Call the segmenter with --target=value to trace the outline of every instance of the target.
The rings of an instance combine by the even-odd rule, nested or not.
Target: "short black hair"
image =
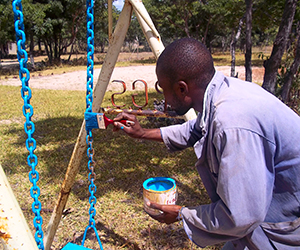
[[[157,68],[163,71],[165,75],[173,81],[177,81],[182,80],[187,82],[190,81],[196,81],[197,86],[200,84],[205,86],[209,83],[213,76],[215,72],[212,56],[205,46],[205,45],[198,41],[192,38],[184,38],[175,41],[166,47],[159,57],[157,63]]]

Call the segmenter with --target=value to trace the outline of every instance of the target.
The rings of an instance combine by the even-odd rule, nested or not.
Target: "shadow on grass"
[[[98,197],[103,196],[107,191],[118,190],[123,190],[139,197],[142,197],[142,187],[143,181],[151,177],[158,176],[167,176],[175,179],[184,197],[191,197],[199,195],[199,189],[195,191],[188,187],[182,184],[179,176],[187,176],[196,171],[194,165],[196,158],[192,150],[187,150],[177,153],[169,153],[163,143],[143,140],[139,140],[131,138],[121,132],[113,133],[111,125],[105,130],[93,130],[94,144],[94,159],[96,162],[96,167],[95,171],[97,175],[96,181]],[[40,120],[35,122],[36,131],[33,135],[37,142],[37,148],[35,152],[38,158],[38,162],[37,170],[51,182],[58,179],[63,179],[83,120],[73,117],[60,117]],[[29,153],[25,148],[25,141],[27,137],[22,126],[18,126],[9,126],[2,132],[7,136],[14,134],[17,138],[12,141],[10,147],[15,148],[8,153],[2,162],[2,166],[8,174],[13,174],[17,172],[28,172],[29,166],[27,166],[26,160]],[[73,192],[80,199],[86,199],[88,196],[87,189],[79,188],[74,188]],[[85,177],[87,176],[87,156],[83,154],[80,170],[80,174]],[[199,177],[191,180],[191,185],[195,187],[200,186]],[[87,178],[80,181],[87,186],[88,182]]]
[[[140,232],[143,238],[148,238],[147,246],[143,246],[152,249],[157,249],[156,244],[156,240],[157,240],[163,236],[169,239],[166,243],[169,246],[163,246],[167,249],[173,249],[180,246],[183,241],[188,241],[187,237],[183,237],[185,234],[184,230],[182,229],[173,230],[172,225],[170,225],[165,227],[163,231],[160,229],[154,228],[147,228]],[[145,248],[140,248],[138,244],[116,233],[112,230],[107,228],[105,225],[100,222],[96,222],[96,226],[97,232],[101,232],[100,241],[101,239],[101,244],[112,245],[120,248],[121,249],[125,248],[128,249],[139,250]],[[98,244],[97,238],[93,229],[89,228],[87,232],[85,240],[89,240],[93,242],[97,242]],[[84,232],[79,236],[74,238],[72,242],[78,245],[81,245],[84,236]],[[182,241],[177,241],[179,237]]]
[[[142,249],[135,243],[129,240],[116,233],[112,230],[107,228],[105,225],[100,222],[96,222],[96,228],[98,232],[101,232],[101,236],[100,236],[102,245],[104,243],[116,246],[125,247],[125,246],[130,247],[130,249],[138,250]],[[92,228],[88,228],[85,240],[90,240],[94,242],[98,242],[94,231]],[[72,242],[78,245],[81,245],[84,236],[83,232],[81,235],[75,238]]]
[[[71,156],[82,121],[83,120],[72,117],[62,117],[58,118],[43,119],[34,122],[35,126],[35,131],[32,136],[36,141],[36,149],[34,152],[38,158],[37,170],[44,173],[48,171],[50,175],[54,178],[64,172]],[[9,147],[11,147],[5,158],[2,162],[3,167],[8,174],[13,174],[17,172],[28,172],[27,159],[29,153],[25,147],[27,136],[24,131],[23,124],[12,124],[3,129],[4,136],[12,137],[12,140],[8,141]]]
[[[116,133],[112,133],[112,125],[105,130],[97,130],[93,131],[94,158],[96,165],[95,171],[97,175],[95,183],[97,187],[96,198],[100,198],[113,191],[129,194],[128,200],[116,200],[115,202],[135,203],[142,200],[143,189],[142,184],[147,178],[158,176],[166,176],[175,179],[179,190],[178,204],[188,206],[207,203],[208,198],[200,179],[194,167],[196,158],[192,149],[176,153],[169,153],[163,143],[130,138],[121,131]],[[42,178],[40,184],[41,192],[47,183],[62,183],[82,122],[78,117],[64,117],[44,119],[35,122],[36,130],[33,137],[37,140],[37,148],[36,153],[39,163],[37,168]],[[22,124],[6,126],[2,132],[6,136],[10,137],[13,133],[14,139],[10,143],[11,150],[2,161],[2,165],[8,175],[20,172],[28,172],[30,167],[25,164],[28,153],[24,148],[26,138]],[[155,244],[159,244],[167,238],[171,250],[175,248],[172,244],[176,244],[180,241],[188,241],[183,230],[174,232],[172,229],[146,228],[141,234],[150,249],[158,249]],[[83,155],[79,173],[72,191],[76,198],[82,200],[89,200],[88,184],[87,156]],[[121,246],[126,246],[126,249],[141,249],[139,243],[126,239],[113,230],[98,222],[97,230],[105,233],[103,243]],[[130,206],[133,211],[140,212],[141,206]],[[142,121],[149,128],[150,122],[146,119]],[[78,240],[82,241],[82,235]]]

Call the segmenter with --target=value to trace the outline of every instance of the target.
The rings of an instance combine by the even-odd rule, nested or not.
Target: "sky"
[[[113,5],[119,10],[122,10],[124,4],[124,0],[115,0],[117,1],[113,1]]]

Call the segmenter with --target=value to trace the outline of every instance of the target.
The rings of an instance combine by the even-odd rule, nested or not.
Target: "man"
[[[275,97],[256,84],[225,76],[219,72],[215,72],[212,58],[206,47],[196,40],[186,38],[178,40],[166,47],[157,62],[156,71],[159,84],[163,90],[166,102],[181,116],[191,108],[199,112],[197,119],[188,121],[184,124],[154,129],[143,129],[134,116],[124,113],[114,118],[116,130],[121,129],[129,135],[135,138],[150,139],[164,142],[170,151],[174,151],[193,146],[197,157],[196,167],[211,199],[211,204],[192,207],[183,207],[175,205],[148,204],[153,208],[163,210],[162,214],[153,218],[168,225],[182,218],[184,228],[188,236],[193,242],[202,247],[227,241],[223,249],[300,249],[300,117]],[[121,119],[133,120],[136,124],[130,128],[118,123]]]

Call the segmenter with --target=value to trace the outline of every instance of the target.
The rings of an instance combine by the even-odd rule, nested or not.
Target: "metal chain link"
[[[32,210],[35,215],[33,222],[34,226],[36,230],[35,236],[35,240],[39,249],[44,249],[43,239],[43,235],[42,226],[43,222],[42,218],[40,214],[41,210],[41,202],[39,201],[40,189],[37,185],[39,179],[39,175],[35,168],[37,166],[38,162],[37,156],[33,153],[36,148],[36,140],[32,136],[35,130],[34,124],[31,120],[33,113],[33,108],[30,102],[32,95],[28,82],[30,78],[30,74],[27,68],[28,55],[25,49],[26,36],[24,30],[24,22],[23,17],[21,0],[14,0],[12,4],[13,8],[15,25],[16,39],[18,51],[17,54],[20,67],[19,74],[20,79],[22,83],[21,93],[24,103],[22,110],[26,120],[24,124],[24,130],[28,137],[26,140],[26,147],[29,152],[27,159],[27,164],[31,167],[31,171],[29,173],[29,180],[33,185],[30,190],[31,196],[34,200],[32,204]]]
[[[92,112],[93,96],[93,78],[94,56],[94,0],[86,0],[87,12],[87,76],[86,107],[86,112]],[[88,180],[90,181],[89,190],[90,194],[89,201],[90,205],[89,214],[89,224],[86,228],[82,242],[82,247],[84,244],[88,228],[92,228],[94,230],[101,250],[103,249],[96,227],[96,223],[94,218],[96,214],[95,203],[96,205],[97,200],[94,194],[95,194],[97,189],[94,183],[95,179],[96,179],[96,175],[94,171],[95,167],[95,162],[93,159],[94,152],[93,145],[93,136],[91,130],[87,130],[86,142],[88,147],[87,149],[88,163],[89,174],[88,175]]]

